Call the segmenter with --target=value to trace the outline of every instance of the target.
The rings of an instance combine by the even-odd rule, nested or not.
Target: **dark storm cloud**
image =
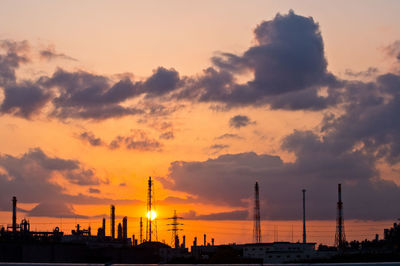
[[[321,110],[338,103],[340,98],[336,90],[344,84],[327,71],[327,64],[324,53],[324,46],[318,24],[310,17],[303,17],[291,11],[284,15],[278,14],[274,19],[260,23],[254,31],[256,44],[242,54],[222,53],[212,58],[213,65],[205,70],[199,75],[183,77],[173,68],[157,67],[151,76],[141,81],[134,82],[126,75],[116,83],[108,77],[83,71],[70,72],[60,69],[48,77],[42,77],[37,81],[29,81],[32,85],[29,90],[25,87],[19,91],[25,94],[34,93],[33,101],[23,105],[19,102],[9,100],[5,103],[4,112],[27,117],[42,110],[47,102],[52,102],[49,115],[63,120],[70,119],[82,119],[101,120],[131,115],[154,116],[167,115],[179,109],[179,100],[186,100],[197,102],[204,102],[216,104],[220,110],[226,110],[238,106],[269,106],[273,109],[302,110]],[[23,52],[27,43],[2,42],[2,47],[8,52],[0,58],[0,77],[8,84],[16,82],[15,71],[21,64],[28,61]],[[59,58],[68,56],[55,52],[54,47],[40,52],[45,58]],[[237,81],[237,74],[249,73],[255,78],[242,84]],[[136,104],[127,105],[126,101],[139,98],[143,100],[140,106]],[[327,91],[326,95],[321,96],[321,88]],[[159,104],[162,99],[170,104]],[[12,95],[10,88],[7,94]]]
[[[311,132],[295,132],[284,140],[284,148],[295,153],[297,160],[293,163],[284,163],[278,156],[264,155],[258,155],[254,153],[232,154],[222,155],[215,159],[210,159],[203,162],[175,162],[171,164],[168,180],[173,182],[161,181],[166,188],[186,192],[196,197],[198,202],[223,204],[228,206],[247,207],[253,195],[253,187],[256,180],[260,183],[260,189],[262,205],[262,217],[270,219],[299,219],[301,215],[301,189],[306,188],[309,208],[309,218],[314,219],[331,219],[335,217],[336,188],[338,183],[343,183],[343,195],[345,203],[346,217],[360,219],[393,219],[400,210],[398,206],[394,204],[387,206],[387,202],[397,202],[400,198],[400,189],[395,183],[380,178],[374,166],[374,160],[369,156],[356,151],[352,152],[347,152],[332,146],[329,140],[322,140]],[[331,152],[330,148],[336,149]]]
[[[180,85],[180,80],[179,73],[174,69],[167,69],[163,67],[159,67],[154,71],[152,76],[151,76],[142,84],[143,88],[143,92],[146,92],[146,97],[150,97],[161,96],[166,94],[172,91],[177,89]]]
[[[59,95],[53,99],[54,110],[51,115],[61,118],[76,118],[101,120],[113,117],[118,117],[143,113],[143,110],[132,107],[124,107],[120,104],[126,100],[133,97],[138,94],[136,86],[128,79],[121,80],[116,83],[112,84],[110,80],[105,76],[95,75],[84,71],[72,72],[67,72],[59,68],[50,78],[43,77],[40,81],[43,87],[50,88],[54,88],[59,91]]]
[[[202,215],[198,215],[193,209],[188,212],[180,214],[184,219],[195,220],[247,220],[249,215],[248,211],[246,210],[239,210],[228,212],[221,212]]]
[[[27,83],[23,84],[17,84],[5,86],[3,91],[4,93],[4,99],[0,106],[0,114],[11,114],[25,118],[31,118],[35,114],[39,112],[46,104],[52,96],[51,92],[45,90],[34,84]]]
[[[12,85],[16,83],[16,76],[15,72],[21,64],[29,62],[29,57],[26,55],[29,50],[29,45],[27,41],[16,42],[9,40],[0,40],[0,86]]]
[[[372,155],[377,159],[383,159],[390,164],[394,164],[400,162],[400,128],[399,123],[396,123],[397,115],[400,111],[400,76],[393,74],[379,75],[376,81],[368,83],[356,82],[349,84],[346,92],[344,96],[348,103],[345,107],[345,111],[343,115],[339,116],[331,116],[325,119],[322,124],[323,131],[331,141],[344,150],[349,151],[356,149],[363,153]]]
[[[104,143],[102,139],[95,136],[93,133],[89,132],[82,132],[79,136],[80,139],[84,141],[89,143],[90,145],[95,146],[100,146],[104,145]]]
[[[64,188],[52,180],[56,176],[61,177],[70,183],[83,186],[91,185],[95,185],[108,182],[97,178],[92,170],[84,168],[79,161],[47,156],[41,149],[35,148],[18,157],[10,155],[0,155],[0,210],[9,210],[9,203],[12,196],[17,196],[18,202],[27,203],[35,203],[56,202],[62,204],[108,204],[112,202],[123,204],[137,202],[133,200],[119,200],[115,201],[110,199],[88,196],[81,194],[73,195],[67,194]]]
[[[223,103],[228,107],[248,105],[254,106],[269,105],[274,109],[303,110],[321,110],[337,103],[332,90],[341,85],[334,75],[327,71],[327,63],[325,58],[323,40],[317,23],[310,17],[297,16],[292,10],[286,15],[277,15],[272,21],[265,21],[258,25],[254,31],[257,44],[246,51],[241,55],[237,55],[229,53],[223,53],[212,58],[214,66],[204,71],[203,75],[187,80],[187,87],[175,95],[179,98],[191,98],[203,102],[216,102]],[[235,74],[247,72],[254,73],[254,79],[244,84],[237,83]],[[328,96],[319,96],[320,87],[329,87]]]
[[[256,123],[252,121],[251,120],[248,116],[242,115],[237,115],[231,118],[230,117],[229,123],[230,127],[233,127],[238,129],[242,127],[245,127],[251,124],[252,124]]]
[[[46,49],[40,50],[39,53],[41,59],[48,60],[48,61],[57,59],[61,59],[74,61],[78,61],[78,60],[74,58],[69,56],[62,53],[57,53],[54,48],[55,47],[49,47]]]

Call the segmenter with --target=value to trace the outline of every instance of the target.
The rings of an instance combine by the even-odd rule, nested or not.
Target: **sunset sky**
[[[39,228],[49,230],[64,220],[64,230],[70,229],[77,220],[97,228],[102,216],[107,217],[110,203],[116,205],[118,217],[129,216],[129,234],[138,234],[138,219],[146,214],[146,186],[149,175],[154,178],[160,239],[169,240],[168,219],[175,209],[184,219],[186,235],[192,237],[208,233],[216,237],[218,243],[252,241],[253,184],[259,181],[263,238],[267,241],[301,239],[301,189],[307,189],[307,216],[310,221],[309,233],[312,241],[333,244],[338,183],[343,183],[344,219],[348,220],[347,237],[360,239],[371,238],[400,217],[400,36],[399,1],[182,1],[10,1],[0,1],[0,226],[10,223],[11,198],[16,195],[19,205],[18,220],[26,216]]]

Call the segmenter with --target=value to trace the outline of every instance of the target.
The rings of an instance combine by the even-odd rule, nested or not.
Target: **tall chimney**
[[[204,234],[204,246],[206,246],[206,234]]]
[[[197,246],[197,237],[195,237],[193,242],[193,246]]]
[[[17,224],[16,220],[17,220],[16,214],[17,210],[17,198],[14,196],[12,200],[13,204],[13,210],[12,225],[12,229],[13,233],[15,233],[17,229]]]
[[[111,238],[114,239],[115,239],[115,206],[113,205],[111,205],[111,216],[110,214],[111,222]]]
[[[211,241],[212,242],[212,246],[214,246],[214,238],[212,238]]]
[[[185,235],[183,235],[182,240],[182,246],[181,244],[182,248],[185,248],[185,242],[186,238]]]
[[[123,228],[122,227],[123,238],[125,240],[127,240],[127,219],[126,215],[123,219],[123,226],[122,224]]]
[[[121,223],[119,223],[118,226],[118,230],[117,234],[118,232],[117,238],[120,240],[122,240],[123,231]]]
[[[303,196],[303,243],[306,243],[306,212],[305,207],[306,209],[305,202],[305,194],[306,190],[304,189],[302,190]]]
[[[105,237],[106,231],[106,221],[104,217],[102,220],[102,233],[103,235],[101,236]]]

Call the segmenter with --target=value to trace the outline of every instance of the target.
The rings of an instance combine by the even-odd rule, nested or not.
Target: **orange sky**
[[[176,69],[182,82],[202,77],[204,68],[215,67],[210,58],[224,52],[241,56],[249,49],[258,45],[253,30],[263,21],[272,21],[278,12],[286,15],[291,8],[298,15],[313,18],[321,33],[323,41],[323,55],[328,64],[325,70],[344,80],[374,81],[379,74],[398,71],[397,61],[388,56],[388,47],[399,39],[400,31],[397,11],[399,7],[398,1],[337,1],[333,3],[309,1],[285,1],[279,3],[270,1],[217,1],[204,1],[197,3],[182,1],[157,2],[153,1],[121,1],[108,1],[57,1],[23,2],[3,1],[0,5],[0,40],[27,41],[29,48],[18,52],[29,58],[29,62],[22,63],[15,69],[16,77],[15,84],[30,84],[45,76],[49,78],[60,68],[70,73],[87,73],[105,78],[110,85],[118,82],[123,74],[134,83],[145,83],[159,66]],[[196,195],[189,190],[168,188],[161,180],[175,182],[170,163],[177,161],[204,163],[225,154],[235,154],[251,152],[279,157],[286,166],[296,162],[296,150],[284,149],[283,142],[294,132],[313,132],[323,141],[323,121],[330,114],[341,115],[346,112],[345,103],[330,106],[321,110],[273,108],[270,103],[239,105],[221,111],[222,102],[193,101],[189,99],[171,100],[166,97],[151,98],[143,95],[120,102],[122,107],[138,106],[148,113],[97,120],[73,117],[59,118],[51,115],[54,101],[49,99],[33,116],[24,117],[13,111],[2,111],[0,118],[0,154],[5,162],[8,155],[28,165],[22,158],[32,149],[39,148],[47,157],[79,162],[78,168],[49,172],[48,184],[60,188],[59,194],[88,196],[113,200],[131,200],[131,202],[116,202],[118,215],[137,217],[145,215],[146,183],[148,176],[155,177],[155,182],[160,239],[169,240],[165,218],[171,216],[175,208],[182,215],[193,211],[200,215],[253,209],[248,203],[236,205],[226,201],[208,201],[206,194]],[[252,220],[226,221],[187,220],[184,231],[190,244],[196,235],[201,242],[203,232],[213,236],[218,244],[232,242],[242,243],[251,241]],[[263,220],[263,238],[267,241],[290,241],[293,224],[294,241],[300,239],[300,217],[293,213],[295,221]],[[370,238],[392,224],[392,220],[370,217],[365,222],[353,218],[346,223],[348,240]],[[310,221],[310,241],[333,245],[334,221]],[[399,162],[391,163],[381,158],[374,161],[378,170],[370,180],[390,180],[400,186]],[[79,204],[76,199],[64,202],[78,215],[92,216],[109,214],[109,202]],[[161,146],[157,148],[129,148],[122,139],[118,148],[112,148],[110,143],[119,137],[124,138],[129,136]],[[48,230],[61,221],[57,218],[30,217],[34,229]],[[83,185],[68,175],[80,170],[91,170],[96,181]],[[233,74],[240,85],[255,78],[255,72],[249,68]],[[256,178],[252,175],[248,180],[248,187],[241,187],[243,201],[251,199]],[[7,181],[13,180],[17,174],[0,163],[0,177]],[[244,115],[250,119],[245,126],[234,127],[229,121],[237,115]],[[346,71],[361,72],[371,67],[380,69],[371,76],[349,76]],[[80,136],[84,131],[102,140],[100,145],[92,145]],[[23,208],[31,209],[42,201],[29,200],[18,194]],[[153,104],[164,105],[169,114],[149,113]],[[174,204],[161,202],[168,197],[194,200]],[[76,220],[64,217],[62,229],[69,231]],[[2,84],[0,75],[0,102],[5,102],[7,83]],[[28,166],[23,173],[48,174],[35,166]],[[10,222],[10,213],[3,207],[0,225]],[[138,234],[138,220],[129,223],[129,234]],[[86,226],[89,222],[96,229],[101,219],[90,219],[79,221]],[[46,91],[57,98],[63,91],[50,86]],[[45,50],[55,53],[51,59],[42,58],[39,52]],[[311,205],[318,203],[318,196],[311,194]],[[10,202],[0,197],[2,206],[8,206]],[[333,218],[335,214],[335,200],[330,207]],[[318,93],[323,93],[328,85],[321,85]],[[350,186],[355,182],[350,178],[343,181]],[[27,185],[39,181],[25,179]],[[280,237],[273,237],[276,226]],[[173,137],[161,137],[165,133],[172,133]],[[0,55],[8,53],[3,46]],[[291,174],[297,180],[304,177]],[[225,134],[231,134],[229,138],[221,138]],[[329,194],[335,195],[335,186]],[[281,194],[289,193],[282,189]]]

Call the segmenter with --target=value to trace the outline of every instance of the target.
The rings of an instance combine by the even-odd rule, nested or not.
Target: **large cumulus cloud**
[[[256,44],[240,55],[228,53],[223,53],[212,58],[214,66],[204,71],[204,74],[191,80],[185,91],[178,92],[177,97],[193,97],[200,101],[221,103],[229,107],[244,105],[269,105],[274,109],[283,109],[296,110],[300,109],[319,110],[324,109],[331,105],[336,104],[336,97],[331,93],[341,84],[334,75],[328,72],[324,51],[324,45],[318,24],[310,17],[297,16],[292,10],[286,15],[277,15],[273,20],[265,21],[258,25],[254,31]],[[248,73],[254,77],[246,83],[238,83],[236,74]],[[328,96],[320,96],[319,92],[322,87],[328,88]]]

